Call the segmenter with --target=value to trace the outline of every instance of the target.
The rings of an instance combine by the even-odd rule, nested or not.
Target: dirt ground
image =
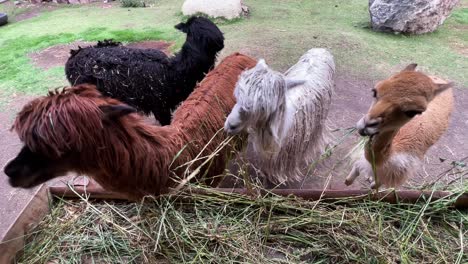
[[[40,51],[29,54],[29,56],[33,64],[38,67],[46,70],[54,67],[66,65],[65,64],[70,55],[70,49],[78,49],[78,47],[82,47],[82,48],[94,45],[97,43],[95,42],[89,42],[77,41],[69,44],[59,45],[53,46]],[[172,43],[161,41],[143,41],[139,42],[135,42],[126,44],[125,46],[133,48],[148,49],[157,49],[161,50],[167,54],[169,54]]]
[[[0,4],[0,9],[6,10],[9,15],[9,21],[13,22],[17,22],[33,18],[44,12],[51,11],[55,10],[59,8],[59,4],[52,3],[52,2],[48,3],[46,2],[38,4],[35,4],[25,1],[18,5],[16,5],[11,1],[7,1]],[[13,10],[9,13],[8,10]]]
[[[439,183],[449,183],[455,179],[460,179],[460,174],[454,175],[458,170],[452,166],[452,161],[468,160],[468,138],[465,131],[468,129],[468,89],[459,86],[454,89],[455,105],[455,109],[452,115],[450,125],[448,130],[436,144],[428,151],[422,168],[418,177],[409,180],[405,187],[420,186],[439,180]],[[328,122],[331,128],[338,129],[348,128],[353,126],[362,116],[367,111],[371,101],[371,89],[377,80],[373,80],[363,77],[352,77],[344,73],[338,72],[336,79],[336,87]],[[344,143],[338,147],[323,167],[329,167],[334,165],[340,156],[342,158],[359,139],[358,133],[355,133],[346,139]],[[344,180],[351,167],[345,163],[341,166],[337,166],[331,173],[331,183],[327,186],[331,189],[339,189],[350,188],[344,185]],[[307,185],[309,188],[324,186],[326,179],[329,175],[328,171],[319,172],[321,178],[318,181],[314,180],[309,180]],[[359,187],[368,187],[369,183],[362,178],[356,178],[359,183],[355,183],[352,188]],[[343,132],[338,131],[334,133],[335,141],[342,138]],[[460,168],[465,170],[466,174],[466,168]]]
[[[51,2],[42,2],[38,4],[31,3],[26,1],[22,1],[21,4],[17,5],[10,1],[5,1],[7,2],[0,3],[0,10],[3,5],[5,10],[13,10],[13,16],[9,15],[9,20],[13,22],[17,22],[33,18],[44,12],[54,11],[62,6],[69,4],[59,4]],[[102,2],[104,1],[96,0],[92,0],[87,4],[91,4],[101,8],[109,8],[116,4],[120,3],[114,1],[107,3]]]
[[[3,168],[7,162],[17,154],[21,147],[21,143],[16,135],[9,131],[14,117],[14,114],[22,108],[24,104],[32,98],[23,96],[12,97],[10,102],[5,106],[1,106],[0,117],[0,145],[2,146],[0,149],[0,192],[2,199],[0,199],[0,239],[1,239],[9,226],[12,223],[29,200],[29,198],[34,192],[34,190],[28,190],[14,189],[9,186],[7,177],[3,172]]]
[[[351,167],[351,159],[345,159],[339,162],[359,140],[359,136],[355,133],[343,139],[344,129],[353,127],[358,119],[367,111],[371,97],[370,90],[376,81],[364,76],[352,76],[340,69],[336,76],[336,87],[329,115],[329,125],[333,132],[334,141],[332,145],[339,141],[344,140],[332,152],[331,156],[316,167],[303,184],[293,184],[292,188],[309,188],[320,189],[326,186],[330,189],[347,189],[368,188],[369,184],[364,178],[358,178],[354,185],[350,187],[344,186],[344,180]],[[438,180],[447,183],[458,177],[450,174],[454,172],[451,163],[455,161],[460,161],[468,156],[467,138],[464,132],[468,130],[468,88],[455,87],[456,110],[453,114],[450,127],[447,132],[436,145],[431,148],[426,157],[425,163],[419,176],[415,179],[411,179],[406,187],[419,186]],[[0,115],[0,123],[2,127],[0,134],[4,147],[0,155],[1,167],[11,158],[15,156],[20,147],[17,136],[9,132],[7,128],[11,125],[14,115],[29,98],[27,97],[17,96],[5,107],[6,111]],[[88,42],[76,42],[71,44],[54,46],[29,55],[35,65],[44,69],[64,65],[69,55],[69,50],[80,46],[84,47],[95,43]],[[169,54],[170,43],[154,41],[146,41],[135,43],[131,43],[126,46],[137,48],[158,48]],[[1,175],[2,180],[6,179],[2,169]]]
[[[350,155],[348,155],[361,139],[356,131],[346,137],[347,129],[354,127],[356,123],[368,109],[372,99],[371,89],[377,81],[364,76],[352,76],[344,72],[338,71],[335,81],[335,89],[327,124],[332,132],[331,146],[336,145],[330,156],[311,168],[309,175],[303,182],[291,184],[288,188],[309,189],[328,189],[333,190],[356,189],[369,189],[370,183],[363,177],[358,177],[352,186],[345,186],[344,181],[352,166],[353,161],[361,156],[362,152],[357,151]],[[463,161],[465,165],[468,160],[468,138],[465,133],[468,128],[468,88],[456,87],[454,92],[455,100],[455,109],[452,115],[450,125],[448,130],[435,145],[430,148],[424,160],[424,165],[420,170],[419,175],[406,183],[401,189],[410,189],[429,185],[435,182],[440,186],[446,186],[456,180],[460,180],[462,174],[466,180],[468,171],[465,166],[454,168],[453,163],[459,161]],[[230,187],[233,183],[232,178],[224,183],[222,187]]]

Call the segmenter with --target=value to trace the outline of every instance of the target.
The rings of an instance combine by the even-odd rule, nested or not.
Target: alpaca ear
[[[306,80],[296,79],[287,79],[285,80],[286,82],[286,88],[289,89],[290,89],[303,84],[307,81]]]
[[[410,64],[403,69],[403,71],[415,71],[417,66],[419,65],[415,63],[411,63],[413,64]]]
[[[104,119],[109,120],[116,119],[129,114],[132,113],[136,112],[136,109],[127,105],[121,104],[119,105],[109,105],[99,106],[104,115]]]
[[[446,90],[453,87],[454,86],[454,82],[449,82],[447,83],[436,83],[437,87],[435,91],[434,92],[434,96],[436,96]]]
[[[259,61],[257,63],[256,67],[266,68],[268,67],[264,59],[259,59]]]
[[[178,24],[175,27],[175,28],[184,33],[187,33],[188,29],[188,27],[186,23],[182,22]]]

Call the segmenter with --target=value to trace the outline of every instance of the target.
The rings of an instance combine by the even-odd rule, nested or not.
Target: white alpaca
[[[327,49],[311,49],[301,57],[298,63],[293,66],[284,74],[272,70],[268,67],[263,59],[259,60],[255,68],[245,71],[241,75],[234,92],[237,102],[225,123],[225,130],[231,134],[236,134],[246,130],[249,134],[249,145],[253,151],[253,157],[249,157],[249,161],[266,176],[266,180],[274,184],[280,184],[301,180],[304,176],[304,170],[324,151],[328,131],[325,127],[325,123],[329,110],[334,83],[335,63],[332,55]]]
[[[361,135],[371,137],[365,148],[365,155],[355,163],[345,182],[347,185],[351,185],[359,174],[376,179],[371,188],[377,188],[382,185],[389,187],[397,187],[416,174],[421,164],[426,152],[442,135],[447,130],[453,106],[452,84],[416,71],[416,64],[410,64],[403,71],[385,80],[378,83],[372,91],[375,99],[368,112],[357,124],[357,129]]]

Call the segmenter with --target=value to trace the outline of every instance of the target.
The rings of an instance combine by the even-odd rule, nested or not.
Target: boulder
[[[369,13],[370,13],[372,29],[377,31],[401,33],[420,34],[431,32],[437,29],[437,27],[441,25],[450,14],[453,9],[460,0],[369,0]]]
[[[88,4],[92,2],[89,0],[68,0],[68,3],[71,4]]]
[[[185,0],[185,1],[182,7],[182,11],[184,15],[193,15],[197,13],[202,13],[214,18],[218,17],[222,17],[228,19],[232,19],[240,17],[246,10],[246,6],[243,5],[241,0]]]

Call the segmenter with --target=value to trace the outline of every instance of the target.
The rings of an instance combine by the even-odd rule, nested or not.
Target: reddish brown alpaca
[[[94,179],[106,189],[124,194],[131,199],[138,199],[145,195],[158,195],[166,192],[177,183],[171,176],[183,176],[185,169],[184,164],[192,160],[201,152],[200,158],[210,154],[228,137],[222,130],[226,116],[232,109],[235,103],[233,91],[239,75],[244,70],[255,66],[255,61],[247,56],[236,53],[225,58],[214,70],[210,72],[183,104],[175,111],[171,126],[159,127],[147,124],[141,116],[135,113],[133,109],[114,99],[103,97],[94,86],[82,85],[65,89],[34,100],[24,107],[17,117],[13,127],[25,145],[19,155],[5,167],[5,172],[10,178],[10,183],[14,186],[29,188],[70,171],[88,175]],[[214,158],[207,170],[202,170],[200,174],[212,177],[223,173],[226,163],[234,144],[230,144]],[[210,184],[215,185],[219,181],[211,177]],[[41,163],[33,165],[31,157]],[[202,162],[189,167],[193,170]],[[173,161],[181,149],[182,153]],[[175,171],[178,166],[184,167]]]

